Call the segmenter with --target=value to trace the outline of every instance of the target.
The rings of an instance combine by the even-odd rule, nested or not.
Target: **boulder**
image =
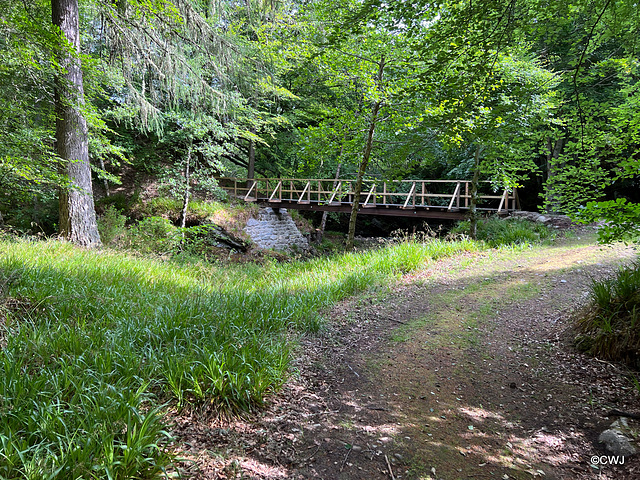
[[[598,439],[599,443],[604,443],[606,450],[613,455],[626,457],[635,455],[637,451],[634,445],[633,445],[635,437],[637,437],[637,432],[629,426],[627,418],[622,417],[610,424],[610,428],[602,432]]]

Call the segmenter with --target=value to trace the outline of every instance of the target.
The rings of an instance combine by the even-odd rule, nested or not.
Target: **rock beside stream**
[[[532,221],[559,228],[567,228],[574,224],[569,217],[565,215],[555,214],[541,214],[536,212],[524,211],[516,211],[511,214],[511,217],[522,218]]]

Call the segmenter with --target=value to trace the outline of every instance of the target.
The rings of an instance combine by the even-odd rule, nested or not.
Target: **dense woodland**
[[[339,168],[341,177],[426,178],[490,179],[497,189],[523,186],[525,208],[613,219],[624,234],[638,224],[638,52],[640,13],[633,1],[587,0],[568,3],[520,0],[480,2],[279,1],[131,0],[103,1],[56,0],[52,2],[3,2],[0,6],[1,189],[0,211],[4,222],[22,231],[56,232],[84,245],[99,244],[91,196],[99,200],[122,181],[125,171],[155,174],[167,193],[183,199],[186,192],[213,197],[221,195],[214,176],[250,176],[334,178]]]

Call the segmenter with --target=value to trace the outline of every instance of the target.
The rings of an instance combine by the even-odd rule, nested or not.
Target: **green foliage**
[[[129,247],[141,253],[167,254],[176,250],[182,239],[180,229],[172,224],[169,220],[163,217],[153,216],[141,220],[127,230],[126,241]]]
[[[489,247],[493,248],[505,245],[525,245],[536,244],[554,237],[554,233],[546,226],[537,222],[532,222],[526,219],[510,218],[504,219],[497,217],[490,217],[479,220],[477,227],[477,239],[486,243]],[[449,232],[453,234],[460,234],[469,235],[470,227],[470,222],[467,220],[460,223]]]
[[[113,206],[110,206],[105,209],[105,213],[97,219],[98,223],[98,228],[103,244],[108,245],[123,237],[126,231],[125,223],[127,219],[125,215],[121,214],[119,210]]]
[[[167,196],[161,196],[152,198],[136,207],[140,216],[160,216],[173,218],[177,219],[182,208],[182,202],[178,198]]]
[[[636,261],[633,265],[620,268],[616,276],[600,281],[592,281],[590,289],[591,302],[576,321],[576,344],[580,349],[600,358],[625,362],[631,367],[637,369],[640,365],[640,262]]]
[[[14,2],[1,2],[0,7],[0,144],[1,148],[0,165],[0,212],[22,230],[29,230],[30,222],[40,223],[40,219],[30,218],[28,222],[23,221],[24,214],[20,211],[27,205],[46,203],[58,185],[66,184],[66,179],[60,173],[61,165],[53,151],[53,87],[54,69],[49,60],[57,38],[50,25],[50,10],[47,15],[46,5],[39,2],[31,7],[29,12]]]
[[[638,241],[640,238],[640,204],[636,203],[632,203],[623,198],[620,198],[614,201],[594,202],[587,203],[586,207],[578,212],[575,218],[582,223],[590,223],[598,221],[606,222],[598,229],[599,242],[610,243],[616,241]]]
[[[224,202],[204,200],[193,198],[189,204],[189,215],[197,218],[201,220],[213,220],[219,217],[226,219],[240,218],[248,214],[251,208],[250,205],[242,204],[234,205]],[[160,216],[173,219],[178,219],[182,208],[182,203],[179,199],[172,197],[161,196],[152,198],[145,202],[135,206],[135,213],[139,216]]]
[[[180,265],[114,253],[81,250],[57,241],[35,242],[15,239],[1,241],[0,278],[11,301],[3,305],[5,347],[0,350],[0,475],[4,478],[100,479],[157,478],[172,459],[166,452],[169,439],[157,408],[158,403],[235,411],[250,410],[262,404],[266,395],[278,388],[287,376],[292,333],[317,330],[321,325],[318,313],[331,304],[364,289],[373,288],[402,273],[417,268],[437,257],[476,249],[471,241],[406,243],[360,254],[346,254],[309,261],[236,267],[196,264]],[[153,220],[152,224],[163,228],[164,223]]]
[[[116,193],[101,198],[96,201],[96,209],[99,211],[106,210],[110,208],[114,208],[120,212],[130,212],[135,206],[135,205],[139,200],[138,195],[129,196],[122,193]]]

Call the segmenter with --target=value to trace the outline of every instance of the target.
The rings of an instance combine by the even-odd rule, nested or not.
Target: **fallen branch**
[[[349,456],[352,450],[352,448],[349,448],[340,468],[340,472],[342,472]]]
[[[392,480],[396,480],[390,463],[388,458],[386,454],[385,455],[384,457],[389,471],[389,472],[391,476]]]

